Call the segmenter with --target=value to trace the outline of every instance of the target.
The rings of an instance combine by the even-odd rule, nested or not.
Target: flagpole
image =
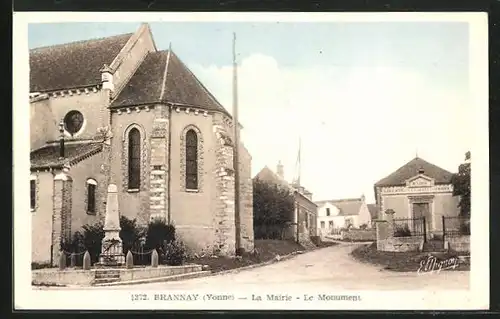
[[[235,192],[235,249],[236,255],[241,255],[241,244],[240,213],[240,193],[239,150],[239,131],[238,108],[237,81],[237,73],[236,50],[236,35],[237,34],[233,33],[233,124],[234,136],[233,159],[234,172],[235,180],[234,178],[235,186],[234,184]]]

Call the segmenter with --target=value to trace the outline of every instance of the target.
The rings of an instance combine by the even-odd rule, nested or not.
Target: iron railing
[[[459,236],[470,235],[470,217],[460,216],[442,216],[442,227],[443,237],[454,237]]]
[[[417,218],[397,218],[393,220],[394,237],[404,237],[423,236],[425,240],[427,231],[426,226],[426,221],[425,217],[419,217]]]

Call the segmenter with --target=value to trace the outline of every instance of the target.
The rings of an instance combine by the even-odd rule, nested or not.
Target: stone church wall
[[[181,239],[195,251],[211,250],[215,239],[214,218],[216,208],[214,200],[216,189],[216,182],[214,177],[216,149],[214,133],[212,127],[212,116],[196,110],[177,110],[173,109],[171,117],[171,162],[172,166],[170,171],[171,177],[171,218]],[[194,129],[198,136],[198,190],[186,190],[185,183],[185,135],[189,129]]]
[[[81,231],[83,226],[87,224],[94,224],[104,217],[105,213],[105,202],[107,187],[106,181],[100,173],[100,169],[102,161],[101,154],[97,154],[80,162],[71,168],[69,172],[73,180],[72,193],[72,232]],[[93,179],[97,181],[96,194],[96,210],[95,214],[89,214],[87,211],[87,179]]]
[[[45,145],[48,139],[53,139],[56,133],[54,129],[57,125],[56,120],[53,115],[50,106],[50,101],[49,98],[30,103],[30,149],[33,150],[37,149]]]
[[[128,110],[124,109],[119,113],[114,111],[112,114],[112,132],[113,136],[111,150],[111,173],[110,182],[116,184],[118,189],[119,203],[120,214],[129,218],[137,218],[138,223],[145,224],[149,221],[150,203],[149,187],[150,179],[150,140],[152,128],[152,124],[155,116],[153,108],[148,111],[144,108],[137,111],[134,107]],[[133,127],[137,128],[141,134],[141,178],[140,189],[132,191],[128,189],[128,132]]]
[[[43,263],[47,263],[51,261],[50,250],[52,242],[52,233],[53,197],[54,193],[53,180],[54,176],[52,172],[42,172],[36,173],[32,172],[30,177],[36,181],[36,204],[35,208],[31,213],[31,218],[32,236],[31,240],[32,244],[32,262]]]
[[[244,146],[240,144],[240,208],[241,230],[241,243],[245,251],[252,251],[254,247],[253,211],[253,184],[251,172],[251,156]]]

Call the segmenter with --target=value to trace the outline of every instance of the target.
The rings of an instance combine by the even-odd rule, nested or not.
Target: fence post
[[[445,240],[446,227],[445,224],[445,217],[446,216],[442,215],[442,230],[443,234],[442,237],[444,243]]]
[[[423,218],[423,231],[424,239],[424,243],[427,242],[427,238],[426,234],[427,230],[426,225],[426,219],[425,217],[421,217]]]

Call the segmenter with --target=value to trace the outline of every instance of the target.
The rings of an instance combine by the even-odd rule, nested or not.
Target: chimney
[[[362,193],[361,197],[360,197],[362,202],[364,203],[366,198],[365,197],[364,193],[363,195]]]
[[[64,131],[64,122],[62,119],[61,122],[59,124],[59,130],[60,134],[59,143],[59,157],[62,158],[60,159],[65,158],[65,150]]]
[[[277,166],[277,175],[282,179],[284,179],[284,167],[280,160]]]
[[[105,65],[100,69],[101,75],[102,88],[105,90],[110,90],[112,93],[114,90],[113,77],[112,70],[107,64],[103,64]]]

